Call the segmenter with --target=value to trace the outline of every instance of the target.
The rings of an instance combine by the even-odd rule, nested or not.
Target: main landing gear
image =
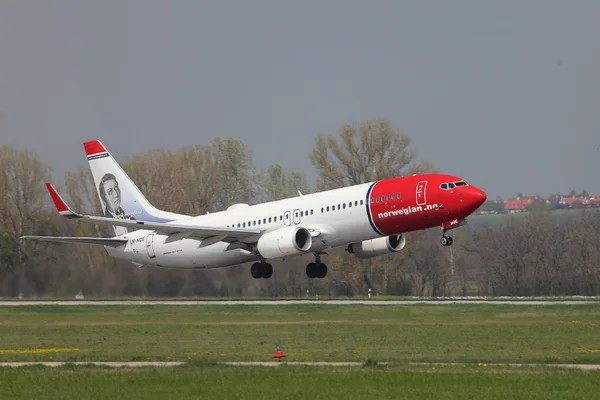
[[[441,245],[444,246],[450,246],[453,244],[453,240],[452,237],[448,236],[445,233],[440,240]]]
[[[308,277],[312,279],[317,278],[321,279],[326,277],[328,270],[326,264],[322,263],[318,254],[316,257],[316,261],[308,264],[306,268],[306,273]]]
[[[250,270],[251,274],[254,279],[258,279],[263,278],[268,279],[272,276],[273,272],[273,269],[271,264],[264,262],[255,262],[257,263],[253,263]]]
[[[322,263],[319,256],[317,256],[316,261],[308,264],[306,268],[306,273],[308,277],[312,279],[317,278],[321,279],[326,277],[328,270],[326,264]],[[253,263],[250,269],[251,274],[254,279],[261,279],[259,278],[269,279],[273,273],[273,269],[271,264],[264,261]]]

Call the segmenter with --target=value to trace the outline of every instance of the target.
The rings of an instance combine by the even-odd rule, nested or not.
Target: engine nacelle
[[[348,247],[348,252],[355,255],[357,257],[363,259],[389,254],[394,252],[398,252],[404,248],[406,243],[406,239],[404,235],[400,234],[370,240],[366,240],[361,242],[350,244]]]
[[[268,259],[275,258],[279,258],[291,255],[296,255],[300,253],[306,252],[311,249],[312,243],[312,238],[309,231],[305,228],[298,226],[289,226],[272,231],[265,234],[260,237],[257,244],[257,249],[261,256]]]

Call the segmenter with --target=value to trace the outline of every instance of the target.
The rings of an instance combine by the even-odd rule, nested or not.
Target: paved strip
[[[170,367],[179,366],[185,364],[184,362],[169,362],[150,361],[146,362],[0,362],[0,367],[18,367],[36,365],[41,365],[49,367],[59,367],[67,365],[90,365],[116,367]],[[250,362],[223,362],[222,364],[237,366],[265,366],[274,367],[286,365],[332,366],[362,366],[365,362],[298,362],[276,361],[254,361]],[[484,365],[491,367],[495,366],[514,367],[531,367],[535,368],[546,367],[565,368],[592,371],[593,370],[600,370],[600,364],[529,364],[507,363],[488,363]],[[418,366],[451,366],[472,367],[477,365],[470,363],[409,363],[409,365]],[[389,364],[386,362],[379,362],[376,364],[381,365]]]
[[[151,361],[147,362],[0,362],[0,366],[19,367],[33,365],[41,365],[51,367],[58,367],[66,365],[92,365],[116,367],[144,367],[148,366],[161,367],[169,367],[183,365],[183,362],[160,362],[156,361],[154,362]]]
[[[409,363],[409,365],[432,366],[458,366],[465,367],[469,366],[471,367],[476,366],[480,367],[484,366],[489,367],[497,366],[512,367],[532,367],[536,368],[545,367],[566,368],[584,370],[600,370],[600,364],[530,364],[508,363],[486,363],[481,365],[469,363]]]
[[[263,362],[257,361],[259,362],[223,362],[223,364],[238,366],[270,366],[293,365],[299,365],[322,366],[360,366],[364,365],[364,362],[298,362],[276,361],[271,361]],[[384,362],[385,363],[377,363],[380,364],[388,364]]]
[[[107,300],[76,300],[54,301],[33,300],[33,301],[20,300],[8,301],[0,301],[0,306],[30,306],[49,305],[58,306],[75,306],[79,305],[92,306],[127,305],[171,305],[175,306],[190,305],[271,305],[322,304],[345,305],[405,305],[428,304],[440,305],[443,304],[471,304],[522,305],[547,305],[560,304],[567,305],[595,303],[600,305],[600,297],[596,300],[517,300],[513,301],[509,300],[447,300],[218,300],[214,301],[206,300],[130,300],[117,300],[113,301]]]

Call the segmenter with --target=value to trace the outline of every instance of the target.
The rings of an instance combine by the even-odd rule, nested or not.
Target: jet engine
[[[347,249],[349,253],[353,254],[357,257],[363,259],[389,254],[394,252],[398,252],[404,248],[406,243],[406,239],[404,235],[400,234],[370,240],[366,240],[361,242],[350,244]]]
[[[290,226],[282,228],[263,234],[259,239],[257,245],[257,249],[261,256],[267,259],[275,258],[279,258],[291,255],[296,255],[310,250],[312,245],[312,238],[309,231],[305,228],[298,226]]]

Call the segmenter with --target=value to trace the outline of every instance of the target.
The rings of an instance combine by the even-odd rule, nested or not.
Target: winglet
[[[47,182],[45,185],[50,194],[51,197],[59,214],[65,217],[70,219],[75,218],[81,218],[81,215],[72,211],[66,203],[58,193],[51,183]]]

